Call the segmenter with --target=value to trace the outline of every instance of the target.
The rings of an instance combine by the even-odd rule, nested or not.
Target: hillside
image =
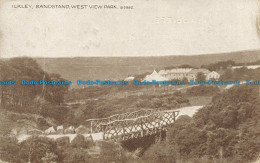
[[[141,74],[147,72],[152,72],[154,69],[159,70],[165,67],[170,66],[175,66],[185,64],[189,64],[193,66],[200,66],[204,64],[208,64],[220,61],[232,60],[238,63],[248,62],[252,62],[260,59],[260,51],[239,51],[241,52],[236,52],[216,54],[204,55],[186,56],[182,55],[178,56],[142,57],[87,57],[65,58],[35,58],[42,67],[45,70],[49,73],[56,73],[61,74],[61,76],[75,83],[78,79],[85,80],[93,80],[100,79],[98,80],[112,79],[114,80],[119,79],[123,79],[129,75],[134,75]]]

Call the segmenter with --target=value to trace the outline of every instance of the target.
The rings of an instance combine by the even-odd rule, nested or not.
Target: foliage
[[[59,152],[59,151],[56,144],[53,140],[50,139],[45,137],[40,137],[34,136],[24,141],[20,144],[20,158],[25,161],[27,162],[31,162],[36,163],[41,162],[44,160],[50,160],[54,162],[58,160]]]
[[[220,92],[220,89],[216,86],[207,86],[201,85],[199,86],[192,87],[188,89],[187,88],[186,94],[190,96],[210,96],[214,95],[219,92]]]
[[[150,147],[145,153],[142,157],[143,162],[147,162],[156,163],[160,162],[163,163],[175,163],[175,157],[171,150],[169,145],[167,145],[167,142],[163,142],[159,144],[155,144]]]
[[[21,85],[22,80],[31,81],[41,81],[39,80],[50,81],[52,80],[57,81],[65,81],[65,79],[61,78],[60,75],[54,74],[49,74],[42,70],[38,63],[34,59],[25,57],[21,57],[19,58],[14,58],[0,62],[1,75],[0,77],[1,81],[7,81],[12,80],[16,82],[15,85],[0,85],[1,103],[3,107],[10,109],[12,108],[20,111],[29,112],[37,112],[37,109],[31,109],[32,101],[34,101],[33,106],[38,108],[42,102],[47,101],[53,104],[59,104],[63,103],[64,99],[64,95],[68,90],[68,85],[57,85],[59,86],[51,85],[39,85],[41,84],[33,85]]]
[[[42,104],[39,111],[39,114],[45,117],[49,117],[54,118],[57,122],[62,123],[63,123],[65,118],[68,116],[69,112],[69,108],[57,105],[47,102],[43,104]],[[42,123],[44,123],[43,121]]]
[[[167,134],[167,140],[164,146],[171,151],[171,155],[165,152],[163,154],[160,145],[149,149],[145,154],[150,155],[152,161],[159,158],[177,160],[177,162],[195,162],[199,159],[202,162],[210,162],[210,160],[214,160],[217,162],[226,162],[233,163],[241,162],[241,163],[255,160],[259,154],[260,148],[260,100],[259,91],[252,87],[246,86],[236,86],[216,95],[213,99],[212,104],[201,109],[191,118],[187,116],[183,116],[179,117]],[[151,151],[155,155],[151,157]]]
[[[83,135],[78,134],[71,142],[71,146],[74,147],[78,148],[82,148],[86,147],[85,138]]]
[[[215,63],[214,63],[207,65],[202,65],[201,68],[205,68],[211,71],[217,71],[221,70],[225,69],[224,70],[235,65],[235,62],[231,60],[227,60],[229,61],[222,61]]]
[[[168,66],[164,68],[166,70],[178,68],[199,68],[197,67],[192,65],[186,64],[182,64],[184,65],[174,66]]]
[[[56,161],[58,157],[57,155],[53,153],[47,152],[45,156],[41,158],[42,162],[45,163],[56,163]]]
[[[12,162],[10,161],[19,163],[20,162],[19,157],[19,151],[20,149],[18,143],[16,139],[11,137],[8,137],[4,136],[6,137],[1,136],[0,139],[0,155],[2,160],[5,161]]]
[[[87,150],[80,148],[66,148],[63,153],[63,158],[64,156],[63,162],[66,163],[72,163],[76,162],[79,163],[83,163],[90,162],[90,159],[91,161],[90,155],[89,155]]]
[[[196,81],[205,81],[206,80],[206,76],[201,72],[198,72],[196,76]]]
[[[44,71],[38,64],[34,59],[26,57],[20,57],[0,61],[0,70],[1,68],[0,79],[2,81],[7,81],[11,80],[15,81],[15,85],[0,85],[1,108],[5,109],[9,111],[14,111],[20,113],[34,114],[43,116],[46,118],[48,117],[53,118],[60,123],[62,123],[68,112],[67,108],[61,106],[62,103],[64,103],[64,97],[68,91],[69,85],[45,85],[41,84],[31,85],[22,85],[21,82],[22,80],[31,81],[35,81],[39,82],[40,80],[49,81],[66,81],[60,75],[56,74],[49,74]],[[40,129],[46,129],[49,125],[46,121],[42,119],[38,119],[36,123]],[[12,120],[16,121],[15,116]]]
[[[224,72],[220,77],[221,80],[225,80],[229,81],[236,80],[244,81],[249,80],[259,80],[260,72],[260,68],[254,69],[249,69],[245,67],[241,67],[243,68],[233,69],[235,70],[229,69],[225,70]]]
[[[85,100],[83,104],[79,105],[75,105],[75,109],[68,111],[68,116],[64,117],[64,123],[78,125],[87,119],[96,118],[108,117],[114,114],[123,113],[131,111],[134,111],[142,109],[150,109],[165,110],[170,109],[177,108],[183,105],[189,105],[189,99],[185,98],[183,94],[179,92],[174,93],[170,92],[166,92],[163,94],[161,93],[137,95],[130,95],[126,97],[122,96],[120,92],[118,97],[111,97],[111,94],[107,95],[102,94],[97,98],[89,100]],[[80,91],[77,93],[81,95],[78,96],[84,97],[88,90],[87,88],[85,92]],[[91,91],[94,88],[90,88]]]
[[[189,82],[187,78],[185,76],[183,79],[184,84],[189,84]]]

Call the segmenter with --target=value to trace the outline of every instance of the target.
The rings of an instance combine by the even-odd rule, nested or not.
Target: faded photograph
[[[0,0],[0,163],[260,163],[260,0],[97,0]]]

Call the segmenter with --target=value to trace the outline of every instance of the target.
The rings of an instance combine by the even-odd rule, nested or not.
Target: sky
[[[21,0],[17,1],[7,0],[2,0],[0,11],[0,57],[15,57],[19,56],[42,57],[73,57],[82,56],[86,57],[91,56],[155,56],[209,54],[235,51],[260,49],[260,43],[257,35],[255,22],[257,13],[257,5],[256,0],[145,0],[79,0],[75,1],[61,0]],[[104,5],[133,6],[135,9],[85,9],[81,10],[73,9],[36,9],[35,5],[45,5],[43,4],[64,5]],[[12,5],[26,5],[26,4],[35,6],[34,9],[16,8],[12,8]]]

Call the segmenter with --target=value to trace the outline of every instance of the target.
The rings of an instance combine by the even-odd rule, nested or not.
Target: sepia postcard
[[[111,0],[0,0],[0,163],[260,163],[260,0]]]

